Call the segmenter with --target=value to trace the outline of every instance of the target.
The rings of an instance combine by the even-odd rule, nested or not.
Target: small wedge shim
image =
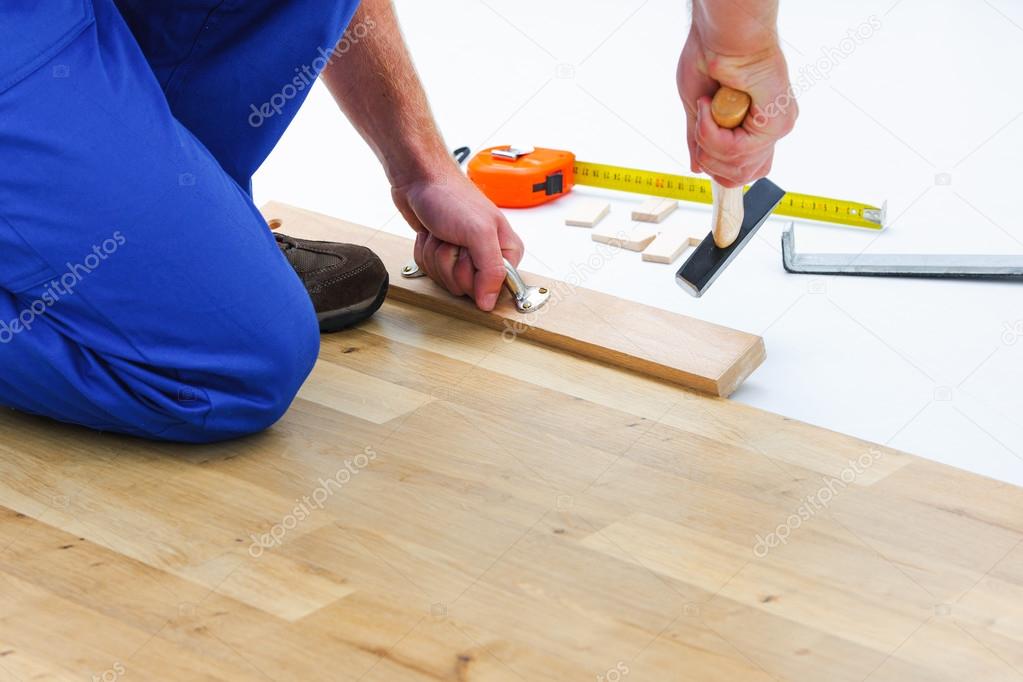
[[[591,236],[593,241],[633,251],[643,251],[654,241],[658,234],[656,230],[645,226],[630,226],[625,228],[603,228],[594,230]]]
[[[668,264],[674,263],[685,251],[690,246],[696,246],[702,241],[702,235],[695,236],[692,229],[685,226],[674,226],[662,231],[658,236],[642,253],[642,260],[648,262]]]
[[[644,203],[631,213],[633,220],[642,222],[659,223],[678,208],[678,202],[674,200],[659,198],[652,198]]]
[[[566,225],[591,228],[594,227],[610,213],[610,206],[609,202],[596,200],[584,200],[573,207],[572,212],[566,219]]]

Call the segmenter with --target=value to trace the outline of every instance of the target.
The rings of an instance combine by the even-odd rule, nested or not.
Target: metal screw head
[[[407,265],[403,268],[403,272],[405,273],[409,273],[412,272],[412,267],[408,265]]]
[[[524,309],[528,309],[532,308],[532,303],[528,302],[524,302],[522,306]]]
[[[539,289],[539,293],[542,294],[547,294],[549,289],[542,287]]]

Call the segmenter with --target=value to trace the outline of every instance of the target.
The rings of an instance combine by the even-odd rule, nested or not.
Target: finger
[[[697,160],[696,126],[697,114],[697,109],[689,104],[683,94],[683,107],[685,112],[686,128],[686,139],[689,152],[691,172],[696,173],[702,172]],[[680,87],[680,95],[682,90],[681,61],[680,63],[679,77]]]
[[[445,288],[452,294],[456,296],[462,296],[467,292],[459,284],[454,274],[454,268],[459,256],[460,247],[446,242],[441,242],[438,246],[435,253],[435,266],[442,283]]]
[[[764,162],[753,170],[746,172],[741,180],[737,180],[730,178],[711,174],[712,179],[720,185],[727,188],[742,187],[767,176],[770,172],[772,166],[773,158]]]
[[[471,258],[476,270],[474,278],[473,295],[480,310],[491,311],[495,306],[505,278],[505,268],[497,229],[482,229],[474,232],[467,247]]]
[[[740,176],[735,176],[731,177],[718,175],[712,173],[711,178],[718,184],[723,187],[728,188],[743,187],[750,184],[763,177],[759,169],[763,167],[762,165],[753,170],[747,172]]]
[[[744,184],[760,177],[756,173],[772,155],[768,152],[746,161],[740,166],[714,159],[704,154],[701,149],[698,157],[704,170],[721,184],[727,187],[732,187]]]
[[[471,258],[468,252],[465,248],[459,248],[459,253],[454,268],[454,276],[456,281],[463,292],[467,293],[472,292],[474,288],[475,268]]]
[[[748,133],[742,129],[730,130],[719,127],[713,120],[709,105],[706,99],[700,101],[700,111],[697,126],[697,158],[700,165],[706,172],[730,185],[737,185],[747,182],[773,152],[773,145],[765,145],[752,141]]]
[[[696,173],[703,172],[699,164],[697,158],[697,153],[698,149],[696,139],[696,127],[695,116],[687,114],[686,123],[687,129],[686,131],[687,143],[689,151],[691,172]]]
[[[429,233],[424,230],[417,230],[415,243],[414,246],[414,259],[417,265],[425,272],[425,268],[423,267],[424,257],[424,250],[429,234]]]
[[[789,134],[792,130],[798,117],[799,111],[798,105],[790,91],[785,91],[763,106],[755,105],[742,126],[753,135],[775,141]]]
[[[459,293],[451,289],[449,285],[455,282],[445,272],[444,257],[453,258],[450,254],[445,254],[445,248],[449,244],[431,234],[427,240],[424,253],[425,268],[429,277],[436,283],[454,295],[462,295],[466,292]],[[453,261],[448,260],[449,271]]]
[[[755,171],[761,167],[768,157],[766,153],[756,157],[740,166],[722,162],[708,155],[702,149],[697,152],[697,156],[704,171],[719,182],[729,186],[735,186],[747,182],[752,178]]]
[[[437,283],[443,285],[436,264],[437,249],[443,242],[437,238],[431,233],[427,238],[423,253],[423,261],[421,265],[431,279]]]
[[[513,229],[508,221],[502,215],[498,225],[498,240],[500,244],[503,257],[513,265],[517,267],[521,261],[524,255],[524,245],[521,239]]]
[[[696,145],[712,157],[721,161],[742,165],[744,161],[773,146],[773,139],[752,135],[743,127],[732,129],[720,128],[713,118],[708,97],[700,100],[695,135]]]
[[[770,174],[773,163],[773,152],[762,165],[758,169],[754,171],[752,176],[754,180],[766,177]]]

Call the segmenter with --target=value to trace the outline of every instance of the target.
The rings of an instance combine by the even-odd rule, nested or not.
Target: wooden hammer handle
[[[723,85],[717,92],[711,102],[711,111],[716,124],[721,128],[734,129],[742,125],[751,107],[751,97],[746,93]]]
[[[714,242],[721,249],[732,245],[738,236],[744,219],[743,192],[742,187],[728,188],[720,186],[716,181],[712,185],[714,210],[712,219]],[[734,129],[741,125],[748,114],[751,104],[751,97],[746,93],[723,85],[715,95],[711,104],[711,110],[715,123],[721,128]]]

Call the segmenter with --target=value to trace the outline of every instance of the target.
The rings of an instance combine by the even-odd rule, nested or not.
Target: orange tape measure
[[[711,184],[708,179],[646,171],[578,161],[573,153],[560,150],[506,145],[485,149],[472,158],[468,165],[468,177],[498,206],[504,208],[526,208],[542,205],[566,195],[577,185],[582,185],[708,204],[712,203]],[[863,203],[795,193],[787,193],[774,213],[802,219],[876,230],[884,229],[886,206],[878,207]]]
[[[567,151],[528,147],[505,146],[485,149],[474,157],[468,164],[468,176],[497,206],[505,208],[523,208],[541,205],[565,195],[573,189],[575,155]]]

